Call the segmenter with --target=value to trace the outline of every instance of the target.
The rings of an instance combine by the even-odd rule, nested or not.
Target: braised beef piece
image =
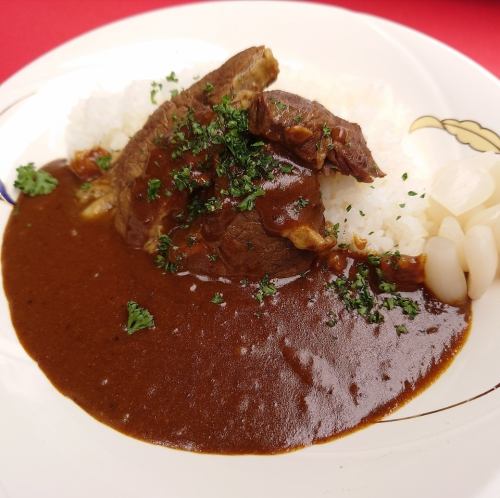
[[[328,166],[344,174],[354,176],[358,181],[371,182],[377,177],[383,177],[384,173],[376,165],[358,124],[348,122],[334,115],[319,103],[284,91],[275,90],[259,93],[253,100],[249,110],[249,129],[251,133],[281,144],[302,160],[303,164],[318,169]]]
[[[165,269],[218,276],[261,277],[266,273],[273,277],[294,275],[307,270],[316,254],[330,249],[336,242],[333,237],[325,235],[325,221],[317,172],[326,164],[332,167],[333,161],[339,170],[363,181],[372,181],[373,177],[383,175],[375,165],[358,126],[335,117],[319,104],[285,92],[260,92],[277,77],[278,66],[270,51],[262,46],[245,50],[159,108],[127,145],[117,162],[114,172],[118,195],[115,225],[130,245],[155,253],[161,234],[167,234],[173,241],[163,259]],[[250,149],[260,140],[251,134],[264,138],[255,150],[262,150],[274,165],[251,179],[250,184],[260,191],[251,202],[253,206],[243,208],[240,204],[246,194],[228,195],[229,182],[228,174],[217,171],[226,152],[231,150],[231,163],[226,168],[239,170],[229,174],[243,177],[247,174],[227,140],[223,143],[208,137],[205,145],[195,146],[208,130],[208,125],[222,118],[218,106],[222,101],[232,109],[251,109],[242,119],[246,124],[237,132],[247,136]],[[228,129],[217,128],[214,133],[227,133]]]
[[[190,108],[198,115],[204,112],[211,113],[211,105],[220,101],[222,96],[230,95],[234,104],[243,108],[247,107],[254,93],[260,91],[276,79],[279,65],[269,49],[261,46],[247,49],[231,58],[218,69],[210,73],[172,100],[164,103],[152,114],[142,129],[133,136],[123,151],[114,168],[114,176],[118,193],[115,223],[117,229],[131,246],[141,248],[157,236],[161,221],[168,213],[168,207],[163,206],[146,224],[142,220],[137,218],[131,203],[135,180],[145,173],[152,152],[158,148],[157,141],[160,137],[169,137],[174,129],[176,120],[185,117]]]
[[[325,249],[331,247],[335,241],[321,236],[325,225],[318,178],[312,170],[300,166],[273,148],[268,146],[268,151],[281,165],[284,170],[276,169],[271,180],[262,180],[258,184],[266,193],[256,199],[255,208],[250,211],[238,211],[236,199],[220,197],[220,191],[225,185],[213,179],[213,187],[196,191],[199,202],[205,202],[209,199],[223,199],[220,208],[211,213],[205,213],[186,226],[181,221],[176,228],[169,232],[174,246],[169,255],[177,270],[188,269],[193,273],[235,277],[261,278],[265,273],[277,277],[285,277],[302,273],[309,268],[314,258],[318,243],[323,244]],[[313,232],[319,240],[310,238]]]

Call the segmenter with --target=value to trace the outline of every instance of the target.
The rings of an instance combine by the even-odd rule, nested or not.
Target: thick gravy
[[[225,453],[275,453],[330,439],[383,416],[414,394],[416,390],[430,383],[460,348],[469,325],[470,305],[455,307],[440,303],[423,287],[403,294],[418,302],[421,312],[411,321],[397,309],[386,311],[384,324],[369,324],[354,312],[348,311],[339,295],[326,287],[333,273],[319,263],[303,276],[278,281],[278,292],[260,305],[254,297],[255,286],[237,281],[201,279],[190,275],[163,274],[153,265],[150,254],[129,248],[114,229],[111,216],[90,222],[81,220],[75,194],[78,184],[71,173],[59,163],[50,167],[60,186],[50,195],[33,198],[22,196],[8,223],[2,250],[3,278],[13,321],[21,343],[56,387],[97,419],[126,434],[158,444],[195,451]],[[154,314],[156,328],[128,335],[125,331],[127,301],[135,300]],[[210,301],[216,292],[222,293],[225,303],[217,305]],[[394,325],[404,323],[408,333],[397,334]],[[346,252],[346,264],[352,266],[358,261]]]

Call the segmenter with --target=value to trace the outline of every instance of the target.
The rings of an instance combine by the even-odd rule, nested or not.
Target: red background
[[[48,50],[80,34],[114,20],[149,10],[188,2],[181,0],[0,0],[0,82],[6,79],[23,66]],[[373,14],[402,23],[437,38],[464,53],[500,77],[500,0],[337,0],[325,2]]]

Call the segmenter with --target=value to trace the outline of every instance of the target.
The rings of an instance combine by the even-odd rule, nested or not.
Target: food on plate
[[[368,193],[385,180],[384,165],[375,161],[360,126],[342,119],[317,102],[284,90],[266,89],[278,77],[278,63],[267,47],[252,47],[239,54],[160,105],[120,151],[111,150],[98,143],[36,171],[31,164],[21,170],[17,185],[23,192],[11,217],[4,238],[2,258],[4,282],[16,331],[22,344],[58,389],[99,420],[133,437],[176,448],[219,453],[276,453],[327,440],[380,419],[430,383],[451,360],[465,340],[471,319],[470,298],[479,297],[494,279],[498,257],[495,208],[474,212],[464,233],[462,215],[486,204],[495,191],[494,174],[479,178],[468,202],[446,196],[438,181],[432,201],[442,207],[436,236],[428,239],[425,254],[402,254],[397,250],[373,251],[370,231],[355,233],[350,244],[340,242],[354,207],[347,203],[341,220],[332,219],[328,192],[339,197],[347,193],[335,189],[339,178]],[[408,188],[398,209],[426,195]],[[161,85],[151,85],[151,101],[156,103]],[[357,208],[360,221],[368,214]],[[407,230],[415,222],[406,217]],[[173,72],[166,81],[177,80]]]

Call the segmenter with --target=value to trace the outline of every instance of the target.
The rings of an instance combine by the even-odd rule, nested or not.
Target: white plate
[[[190,454],[151,445],[123,436],[94,420],[53,388],[20,346],[13,331],[4,294],[0,295],[0,498],[43,497],[253,497],[257,496],[414,497],[500,497],[500,390],[493,389],[500,381],[499,284],[474,305],[474,323],[470,338],[452,366],[432,387],[390,417],[409,419],[377,424],[342,439],[285,455],[266,457],[234,457]],[[33,160],[39,164],[64,154],[64,130],[69,109],[96,81],[124,83],[132,79],[153,78],[172,68],[178,72],[216,66],[228,56],[248,46],[263,43],[272,48],[282,67],[321,73],[326,82],[338,73],[387,81],[416,114],[475,121],[492,130],[500,131],[500,88],[496,78],[460,54],[423,35],[384,20],[331,7],[293,2],[227,2],[199,4],[157,11],[115,23],[75,39],[29,65],[0,87],[0,120],[0,177],[11,186],[16,165]],[[421,130],[413,141],[422,156],[432,160],[438,150],[441,159],[478,154],[441,130]],[[491,389],[489,394],[424,417],[415,415],[464,401]],[[8,203],[0,203],[0,232],[9,214]]]

